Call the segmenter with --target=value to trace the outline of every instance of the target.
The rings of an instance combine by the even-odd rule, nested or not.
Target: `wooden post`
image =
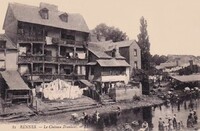
[[[35,99],[36,105],[36,111],[38,111],[37,103],[37,99]]]
[[[33,55],[33,43],[31,43],[31,55]]]
[[[57,54],[59,58],[60,56],[60,45],[58,45],[58,54]]]
[[[30,92],[30,91],[28,91],[28,94],[30,98]],[[28,100],[29,98],[27,98],[27,106],[28,104]]]

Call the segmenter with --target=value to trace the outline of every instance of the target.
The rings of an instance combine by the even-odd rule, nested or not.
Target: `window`
[[[91,67],[91,75],[94,75],[94,67]]]
[[[45,67],[45,73],[50,74],[54,73],[52,71],[54,70],[51,68]]]
[[[65,73],[67,74],[71,74],[72,70],[71,72],[71,69],[64,69]]]
[[[138,64],[136,60],[134,63],[134,67],[137,69],[138,68]]]
[[[71,40],[75,40],[75,36],[66,34],[67,33],[62,32],[61,34],[61,38],[64,39]]]
[[[5,69],[5,62],[6,61],[2,60],[0,62],[0,69]]]
[[[6,41],[2,40],[0,42],[0,49],[5,49],[6,45]]]
[[[86,73],[86,71],[85,66],[77,66],[77,74],[80,75],[85,75]]]
[[[134,49],[134,56],[137,56],[137,49]]]
[[[59,16],[62,21],[64,22],[68,22],[68,14],[66,13],[64,13]]]
[[[49,19],[49,12],[48,14],[49,10],[46,8],[44,8],[39,11],[39,12],[43,20],[44,19]]]

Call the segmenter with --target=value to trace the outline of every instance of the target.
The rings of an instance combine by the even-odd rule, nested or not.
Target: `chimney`
[[[116,51],[117,51],[115,47],[112,51],[112,57],[116,57]]]
[[[193,60],[189,60],[190,66],[193,66]]]
[[[99,41],[101,42],[105,42],[106,40],[106,38],[102,35],[99,36]]]
[[[116,57],[120,55],[119,53],[119,49],[116,45],[115,47],[112,51],[112,57]]]
[[[180,58],[176,58],[175,61],[176,59],[176,66],[179,66],[179,62]]]
[[[98,42],[100,40],[97,39],[97,35],[93,33],[90,33],[90,34],[89,38],[91,42]]]
[[[44,8],[48,8],[46,9],[53,11],[58,11],[58,6],[51,4],[41,2],[40,5],[40,9]]]
[[[176,60],[176,66],[179,66],[179,62],[180,61]]]

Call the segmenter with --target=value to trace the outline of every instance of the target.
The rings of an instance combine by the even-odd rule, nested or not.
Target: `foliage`
[[[145,17],[141,17],[140,22],[141,26],[140,27],[140,34],[138,36],[138,40],[137,42],[141,49],[141,65],[143,70],[148,71],[150,67],[150,60],[151,56],[150,51],[150,45],[149,38],[147,30],[147,21],[143,18]]]
[[[179,75],[189,75],[195,73],[199,73],[200,69],[200,67],[197,65],[191,65],[189,66],[179,70],[178,73],[179,71]]]
[[[124,32],[113,26],[110,26],[112,27],[105,25],[107,24],[102,23],[98,25],[92,30],[92,34],[93,33],[97,35],[97,39],[100,41],[102,36],[105,37],[105,40],[112,40],[114,42],[122,41],[128,39],[128,36]]]
[[[160,55],[154,54],[156,55],[153,55],[151,59],[151,63],[154,65],[160,65],[162,63],[166,62],[168,59],[168,57],[164,55],[158,56]]]
[[[133,81],[141,82],[142,86],[142,90],[143,94],[144,94],[148,95],[149,93],[149,81],[147,72],[141,69],[137,69],[133,68],[133,72],[131,76]]]

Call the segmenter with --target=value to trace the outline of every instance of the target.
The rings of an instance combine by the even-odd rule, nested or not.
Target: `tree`
[[[168,57],[164,55],[158,56],[160,55],[155,54],[153,57],[152,55],[151,62],[153,65],[160,65],[162,63],[166,62],[168,59]]]
[[[150,60],[151,56],[150,51],[150,45],[149,38],[147,30],[147,21],[143,18],[145,17],[141,17],[140,22],[141,26],[140,27],[140,34],[138,36],[138,40],[137,42],[141,49],[141,66],[144,71],[148,71],[150,68]]]
[[[127,37],[126,33],[122,32],[122,31],[115,27],[114,26],[110,27],[103,23],[102,23],[98,25],[92,30],[92,34],[93,33],[97,35],[97,39],[100,40],[102,36],[105,37],[105,40],[112,40],[114,42],[122,41],[128,39],[128,35]]]
[[[138,35],[138,40],[137,42],[141,50],[141,63],[142,73],[141,71],[140,76],[141,80],[140,81],[142,85],[142,93],[148,95],[150,91],[149,84],[148,73],[150,69],[150,61],[151,57],[150,50],[150,45],[149,38],[147,30],[147,21],[143,18],[145,17],[141,17],[140,22],[141,26],[140,24],[140,33]]]

